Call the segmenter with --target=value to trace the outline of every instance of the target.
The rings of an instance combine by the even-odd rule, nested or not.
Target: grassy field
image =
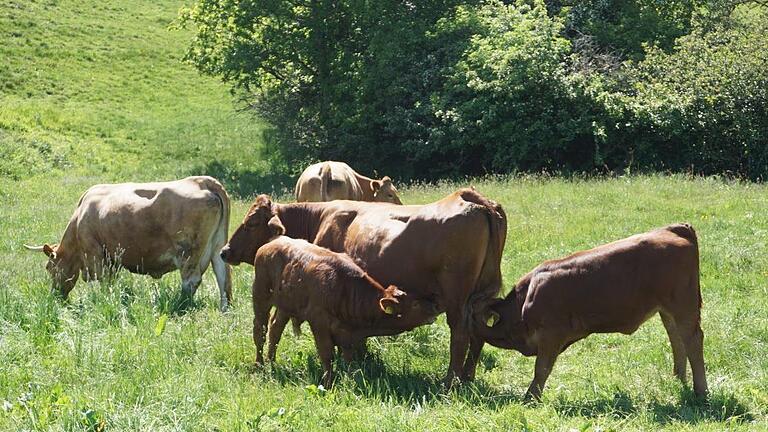
[[[63,179],[52,186],[36,179],[18,183],[19,188],[4,191],[6,205],[0,209],[0,263],[0,425],[0,429],[74,429],[103,422],[110,429],[322,430],[329,426],[336,430],[556,430],[609,430],[654,429],[680,430],[765,429],[768,418],[768,308],[766,243],[768,239],[767,187],[705,179],[653,176],[591,181],[532,178],[511,178],[470,182],[503,204],[509,215],[509,234],[502,265],[506,288],[540,261],[676,221],[691,221],[698,230],[701,247],[705,356],[712,395],[707,403],[694,400],[690,390],[673,378],[670,348],[659,319],[653,318],[633,336],[596,335],[574,345],[559,359],[541,404],[525,406],[520,399],[532,375],[533,360],[510,351],[486,348],[476,383],[445,393],[439,383],[446,369],[448,330],[443,320],[405,335],[369,341],[373,357],[364,363],[344,366],[334,390],[317,390],[321,372],[308,330],[302,337],[285,336],[275,366],[254,370],[249,287],[253,270],[240,266],[234,273],[235,308],[224,316],[217,311],[216,289],[211,274],[207,275],[192,310],[180,311],[174,306],[179,291],[177,274],[158,281],[125,273],[111,286],[79,284],[66,305],[50,294],[42,257],[20,249],[23,242],[56,241],[84,184]],[[431,202],[454,189],[457,184],[406,188],[403,199],[409,203]],[[237,201],[232,224],[242,216],[248,202]]]
[[[672,375],[671,353],[660,319],[653,318],[633,336],[596,335],[574,345],[560,358],[540,404],[524,405],[521,398],[532,376],[533,359],[495,348],[485,349],[476,382],[447,392],[439,385],[448,361],[448,329],[444,320],[396,337],[369,340],[372,357],[363,363],[342,365],[336,386],[328,392],[317,388],[322,374],[308,330],[299,338],[286,334],[275,366],[254,369],[249,288],[253,269],[243,266],[234,269],[234,309],[219,314],[214,278],[208,273],[191,309],[178,309],[179,276],[172,273],[160,280],[123,273],[113,285],[79,283],[66,304],[51,294],[43,257],[23,250],[22,243],[57,242],[82,191],[97,182],[168,179],[201,172],[219,176],[236,198],[231,228],[241,220],[252,194],[280,188],[260,152],[262,124],[236,111],[224,86],[200,75],[179,61],[189,34],[168,30],[181,1],[0,1],[0,220],[0,430],[433,430],[768,430],[768,257],[768,186],[711,179],[655,176],[584,180],[537,177],[508,177],[402,188],[405,203],[428,203],[468,183],[503,204],[509,216],[509,233],[502,265],[506,289],[538,262],[677,221],[690,221],[698,231],[701,248],[705,357],[712,394],[708,402],[697,401]]]

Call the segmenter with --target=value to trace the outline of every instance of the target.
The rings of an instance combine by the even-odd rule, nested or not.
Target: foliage
[[[629,86],[607,98],[607,105],[615,109],[609,140],[615,148],[623,147],[623,159],[641,166],[659,169],[688,170],[698,173],[733,173],[755,179],[765,177],[768,172],[768,57],[768,14],[759,10],[743,16],[729,27],[706,32],[700,30],[678,39],[674,52],[668,53],[656,48],[649,48],[645,60],[627,67]]]
[[[273,165],[294,173],[312,159],[342,159],[368,173],[376,169],[409,178],[433,178],[491,172],[555,170],[580,171],[635,169],[666,169],[763,177],[768,171],[760,151],[765,145],[764,85],[765,73],[765,8],[760,1],[718,0],[655,1],[593,0],[582,2],[558,1],[432,1],[415,3],[398,1],[269,1],[199,0],[182,13],[182,24],[195,27],[195,39],[186,56],[200,71],[228,80],[242,101],[272,126],[268,138]]]

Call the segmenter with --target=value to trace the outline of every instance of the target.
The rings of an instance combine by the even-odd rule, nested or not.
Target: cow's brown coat
[[[678,224],[634,236],[555,260],[544,262],[522,278],[507,296],[486,310],[476,312],[474,334],[494,346],[517,350],[526,355],[536,355],[535,375],[526,396],[538,398],[559,354],[571,344],[593,333],[617,332],[631,334],[652,315],[659,312],[671,342],[674,360],[674,373],[685,383],[686,359],[691,363],[695,392],[701,396],[707,392],[703,351],[703,333],[700,326],[701,297],[699,283],[699,259],[697,237],[693,228],[685,224]]]
[[[253,336],[256,347],[256,363],[263,363],[262,351],[267,327],[267,316],[273,305],[285,316],[294,317],[309,323],[324,370],[324,384],[329,387],[333,381],[332,360],[335,345],[346,348],[361,342],[365,337],[396,334],[433,321],[434,306],[428,302],[412,299],[392,285],[385,289],[368,275],[345,254],[336,253],[305,241],[281,236],[272,240],[258,250],[254,261],[255,275],[252,291],[254,315]],[[279,340],[281,328],[275,330],[274,323],[269,324],[270,342]],[[274,352],[270,346],[269,360],[274,360]]]
[[[451,357],[447,379],[450,383],[454,376],[472,380],[482,342],[470,339],[470,307],[478,307],[499,293],[501,286],[500,262],[506,236],[506,217],[502,208],[472,189],[462,189],[432,204],[404,206],[340,200],[323,203],[275,204],[265,195],[258,196],[221,255],[230,263],[253,262],[257,249],[271,238],[268,224],[272,219],[282,221],[287,236],[304,239],[334,251],[347,253],[376,280],[396,285],[412,296],[436,302],[440,311],[445,311],[451,331]]]

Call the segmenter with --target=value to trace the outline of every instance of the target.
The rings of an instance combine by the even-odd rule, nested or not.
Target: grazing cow
[[[311,165],[304,170],[297,182],[295,190],[297,202],[322,202],[334,200],[350,200],[374,202],[387,202],[397,204],[402,204],[398,196],[397,190],[387,175],[380,180],[376,180],[360,175],[344,162],[327,161]]]
[[[672,348],[675,375],[685,383],[686,375],[686,359],[691,363],[695,394],[704,396],[707,391],[703,353],[703,334],[700,324],[701,296],[699,282],[699,257],[696,233],[689,224],[677,224],[580,252],[561,259],[544,262],[522,278],[506,298],[475,314],[474,334],[493,346],[517,350],[527,356],[536,356],[535,375],[526,394],[526,398],[539,398],[557,356],[571,344],[591,334],[616,332],[631,334],[644,322],[658,312],[666,329]]]
[[[324,385],[329,388],[333,382],[332,359],[335,346],[346,348],[362,341],[365,337],[396,334],[433,321],[436,313],[433,304],[413,299],[392,285],[385,289],[368,275],[345,254],[336,253],[305,241],[280,236],[260,248],[255,257],[255,276],[252,290],[254,315],[253,328],[253,337],[256,348],[256,364],[263,364],[262,350],[267,328],[267,316],[273,305],[282,313],[308,322],[314,336],[316,347],[324,369]],[[271,340],[279,339],[279,333],[270,322],[269,331]],[[274,351],[270,351],[268,359],[274,361]]]
[[[211,177],[199,176],[170,182],[109,184],[95,185],[85,192],[69,222],[60,243],[26,248],[46,253],[49,258],[47,268],[53,279],[53,287],[66,297],[75,285],[81,272],[85,281],[111,277],[117,264],[134,273],[147,274],[155,278],[177,269],[181,270],[182,292],[190,297],[194,294],[208,265],[212,264],[220,291],[220,309],[225,310],[231,300],[231,283],[229,266],[220,258],[219,251],[227,240],[230,205],[229,197],[221,184]]]
[[[435,302],[439,312],[445,311],[451,331],[451,357],[446,383],[450,385],[455,376],[467,380],[473,379],[476,359],[482,347],[480,339],[470,339],[471,309],[477,310],[497,295],[501,287],[500,263],[507,230],[506,217],[502,207],[471,189],[462,189],[434,203],[408,206],[340,200],[323,203],[276,204],[266,195],[258,196],[243,221],[222,251],[222,257],[229,263],[253,263],[257,249],[271,238],[269,223],[273,219],[281,221],[287,237],[304,239],[337,252],[346,252],[374,279],[397,285],[410,296]]]

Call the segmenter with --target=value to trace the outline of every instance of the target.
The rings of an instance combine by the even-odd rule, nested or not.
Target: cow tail
[[[212,178],[207,183],[207,189],[217,197],[220,207],[220,218],[216,228],[210,240],[209,246],[215,249],[211,253],[219,253],[219,250],[227,243],[228,237],[230,214],[230,199],[224,187],[216,180]],[[231,302],[231,267],[225,263],[226,275],[226,292]]]
[[[700,311],[703,305],[700,282],[699,254],[699,250],[697,234],[693,226],[687,223],[680,223],[682,224],[669,225],[666,229],[691,242],[695,249],[696,269],[693,283],[695,283],[698,297],[699,320],[700,322]]]
[[[320,186],[321,190],[320,192],[321,196],[321,201],[324,202],[329,201],[328,196],[328,188],[330,183],[332,179],[332,170],[331,165],[327,163],[323,163],[321,167],[320,174],[320,178],[321,182]]]
[[[475,291],[470,299],[469,303],[479,303],[472,308],[483,308],[484,304],[498,295],[502,287],[502,279],[500,265],[507,233],[507,220],[506,213],[500,205],[472,191],[475,198],[473,199],[468,196],[462,196],[467,200],[483,206],[489,225],[489,237],[485,257],[477,283]],[[471,313],[467,318],[471,320]]]

